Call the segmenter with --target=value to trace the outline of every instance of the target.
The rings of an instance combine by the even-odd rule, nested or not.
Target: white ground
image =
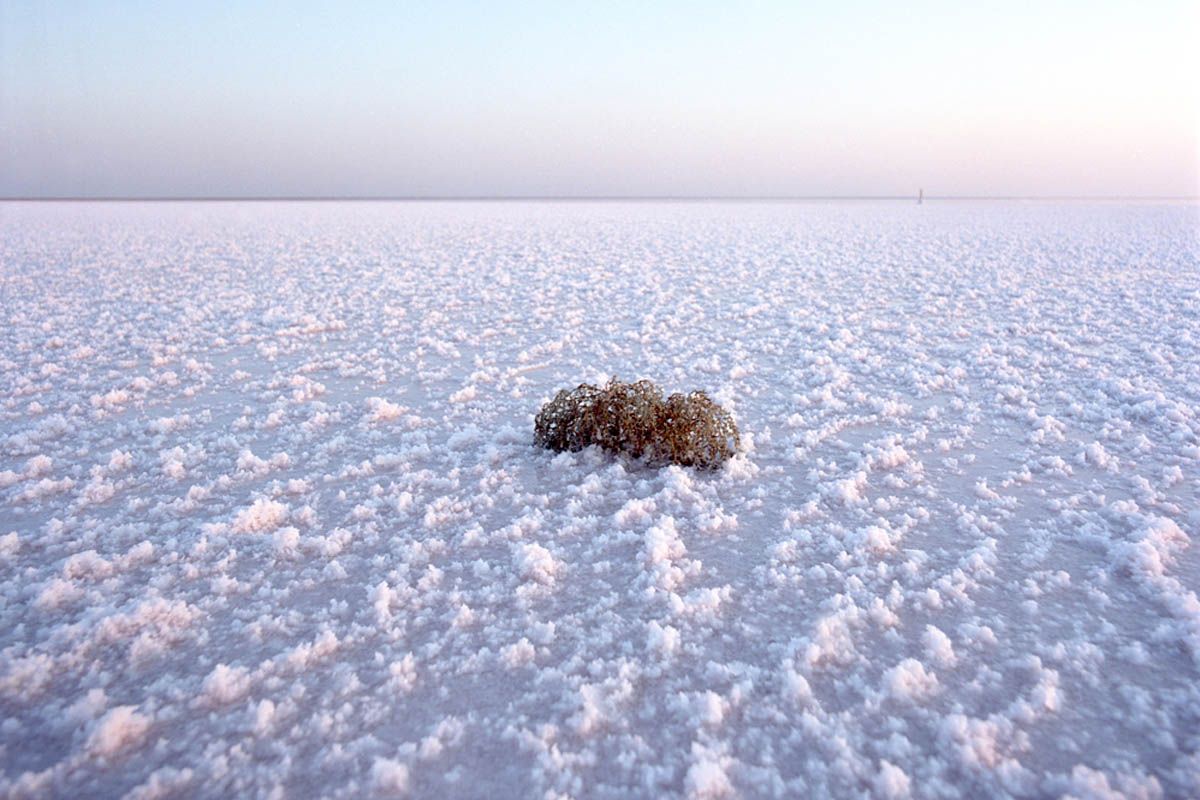
[[[455,797],[1198,796],[1200,788],[1200,265],[1195,206],[1061,206],[1005,204],[447,204],[6,204],[0,209],[0,793],[12,796],[357,796],[369,792]],[[718,474],[649,469],[592,452],[554,456],[531,446],[532,416],[556,389],[613,375],[711,391],[740,421],[746,450]]]

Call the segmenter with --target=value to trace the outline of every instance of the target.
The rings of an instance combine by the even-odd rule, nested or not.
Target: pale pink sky
[[[126,3],[117,14],[104,4],[11,1],[0,11],[0,196],[111,195],[659,196],[876,195],[1026,195],[1192,196],[1200,194],[1200,6],[1197,2],[811,3],[614,2],[446,3],[264,4]]]

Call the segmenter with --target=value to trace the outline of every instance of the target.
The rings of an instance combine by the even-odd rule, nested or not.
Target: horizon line
[[[106,195],[0,196],[0,202],[523,202],[627,202],[646,201],[671,202],[742,201],[746,202],[861,201],[883,200],[888,201],[948,200],[953,201],[1176,201],[1199,202],[1199,195],[948,195],[883,195],[530,195]]]

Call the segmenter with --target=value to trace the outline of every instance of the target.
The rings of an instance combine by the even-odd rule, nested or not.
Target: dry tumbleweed
[[[602,387],[583,383],[573,390],[562,390],[540,410],[535,421],[535,443],[553,451],[577,451],[593,444],[613,453],[623,452],[635,458],[706,468],[716,468],[733,455],[740,443],[739,432],[731,415],[701,391],[671,395],[665,399],[661,390],[650,381],[623,383],[614,378]]]

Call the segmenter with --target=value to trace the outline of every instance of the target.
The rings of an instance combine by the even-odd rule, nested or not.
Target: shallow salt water
[[[456,797],[976,797],[980,796],[1181,797],[1200,795],[1200,224],[1195,205],[954,203],[508,203],[0,203],[0,793],[9,796],[358,796],[369,793]],[[738,417],[745,450],[718,473],[649,468],[594,452],[555,455],[532,447],[532,416],[556,390],[613,376],[655,379],[668,391],[704,388]]]

